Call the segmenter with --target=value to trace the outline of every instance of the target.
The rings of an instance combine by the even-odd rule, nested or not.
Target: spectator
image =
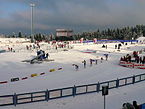
[[[142,57],[139,58],[140,63],[142,63],[143,59],[142,61]]]
[[[34,44],[33,45],[33,49],[35,49],[36,48]]]
[[[120,61],[124,61],[124,57],[123,59],[121,56]]]
[[[134,58],[135,57],[139,55],[138,54],[135,50],[133,53]]]
[[[139,62],[139,56],[136,56],[135,59],[138,64]]]
[[[50,54],[46,53],[45,59],[48,59],[49,55]]]
[[[136,101],[133,101],[133,105],[135,109],[141,109],[141,108],[137,103]]]
[[[26,44],[26,49],[29,50],[29,46],[27,45]]]
[[[120,44],[118,44],[118,48],[119,50],[122,45]]]
[[[131,62],[131,56],[129,54],[128,59],[128,61]]]
[[[115,49],[117,49],[117,45],[115,45]]]
[[[105,45],[103,44],[102,48],[105,48]]]
[[[97,58],[95,61],[95,62],[97,66],[97,60],[98,62]]]
[[[32,45],[29,45],[30,51],[32,49]]]
[[[145,56],[143,56],[142,64],[145,64]]]
[[[13,50],[13,48],[10,48],[11,53]]]
[[[125,105],[127,104],[125,103],[123,103],[122,108],[123,109],[127,109]]]
[[[11,51],[10,47],[8,47],[8,51]]]
[[[124,103],[122,107],[122,109],[135,109],[133,105],[129,103]]]
[[[107,45],[105,47],[107,50]]]

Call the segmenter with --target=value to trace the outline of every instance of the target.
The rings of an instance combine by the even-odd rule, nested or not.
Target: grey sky
[[[30,34],[30,25],[31,21],[30,12],[30,3],[35,3],[36,5],[34,9],[34,25],[35,33],[40,33],[38,32],[45,33],[54,33],[56,28],[67,28],[72,29],[76,32],[89,31],[94,31],[98,29],[114,28],[118,27],[129,26],[134,26],[137,24],[145,24],[145,16],[144,12],[145,8],[145,1],[143,0],[1,0],[0,3],[0,14],[1,12],[0,21],[0,33],[6,33],[11,34],[12,32],[16,32],[21,31],[24,33]]]

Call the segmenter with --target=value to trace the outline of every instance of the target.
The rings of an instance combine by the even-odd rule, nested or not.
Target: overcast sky
[[[137,24],[145,24],[145,0],[0,0],[0,34],[4,33],[8,34],[12,34],[13,32],[17,33],[20,31],[27,34],[30,34],[31,30],[31,12],[30,3],[35,3],[34,12],[34,29],[35,33],[41,33],[45,34],[50,33],[54,33],[56,28],[62,28],[73,29],[77,34],[77,32],[88,31],[94,31],[98,29],[114,28],[128,26],[134,26]]]

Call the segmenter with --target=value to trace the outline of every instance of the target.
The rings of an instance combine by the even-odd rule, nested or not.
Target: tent
[[[138,40],[138,42],[143,43],[145,43],[145,37],[143,36],[140,37],[135,40]]]

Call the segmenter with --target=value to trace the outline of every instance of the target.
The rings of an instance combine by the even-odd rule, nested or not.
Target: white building
[[[5,36],[6,35],[0,34],[0,38],[4,38]]]
[[[138,40],[138,42],[143,43],[145,43],[145,37],[143,36],[140,37],[135,40]]]
[[[68,37],[73,36],[73,30],[65,29],[56,29],[56,36],[59,37],[63,36]]]

